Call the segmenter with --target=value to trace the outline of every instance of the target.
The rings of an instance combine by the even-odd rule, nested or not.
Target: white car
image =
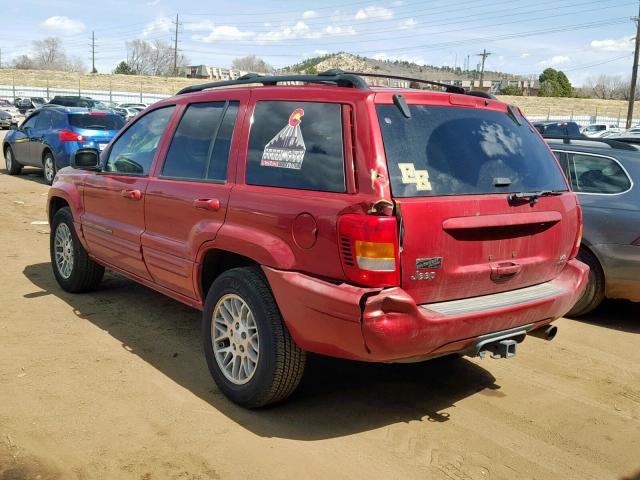
[[[581,131],[582,134],[588,137],[597,138],[601,137],[606,136],[612,133],[619,133],[623,130],[613,124],[595,123],[583,128]]]

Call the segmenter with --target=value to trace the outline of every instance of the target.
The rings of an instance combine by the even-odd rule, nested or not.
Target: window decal
[[[260,165],[263,166],[301,170],[303,161],[306,150],[300,127],[301,120],[304,115],[304,110],[301,108],[296,108],[289,118],[288,124],[281,130],[267,144],[264,149]]]
[[[407,184],[415,184],[418,191],[429,191],[433,189],[429,180],[429,174],[427,170],[416,170],[413,163],[398,163],[398,167],[400,168],[402,176],[402,183]]]

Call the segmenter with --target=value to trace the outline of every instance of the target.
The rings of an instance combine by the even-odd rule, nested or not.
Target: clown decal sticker
[[[306,150],[300,127],[301,120],[304,115],[304,110],[298,107],[291,115],[287,125],[281,130],[267,144],[264,149],[260,165],[263,166],[301,170],[302,164]]]

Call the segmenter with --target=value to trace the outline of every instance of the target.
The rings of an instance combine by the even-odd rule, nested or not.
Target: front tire
[[[17,161],[10,146],[8,146],[4,152],[5,163],[6,169],[10,175],[17,175],[21,173],[22,167]]]
[[[264,275],[257,267],[229,269],[217,278],[208,292],[203,312],[202,333],[205,354],[210,373],[221,391],[234,403],[250,408],[262,407],[285,399],[295,390],[301,380],[307,355],[295,343],[287,330]]]
[[[48,185],[52,185],[57,170],[54,157],[51,152],[47,152],[43,158],[43,173],[45,180]]]
[[[76,234],[72,215],[68,206],[56,211],[51,225],[50,244],[50,255],[54,275],[59,285],[66,291],[74,293],[84,292],[95,289],[100,283],[105,271],[104,267],[91,260]]]
[[[569,317],[576,317],[588,314],[600,305],[605,296],[605,279],[603,270],[597,258],[588,250],[581,248],[577,256],[578,259],[590,267],[587,285],[583,294],[578,301],[566,315]]]

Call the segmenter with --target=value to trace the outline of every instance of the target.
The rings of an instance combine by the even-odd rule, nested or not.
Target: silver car
[[[583,239],[578,258],[589,265],[591,269],[588,285],[583,295],[570,312],[569,316],[583,315],[595,309],[605,297],[626,299],[640,303],[640,188],[637,184],[640,180],[640,141],[638,136],[632,137],[620,136],[615,140],[610,137],[599,139],[546,139],[555,153],[573,189],[578,195],[583,210],[584,224]]]

